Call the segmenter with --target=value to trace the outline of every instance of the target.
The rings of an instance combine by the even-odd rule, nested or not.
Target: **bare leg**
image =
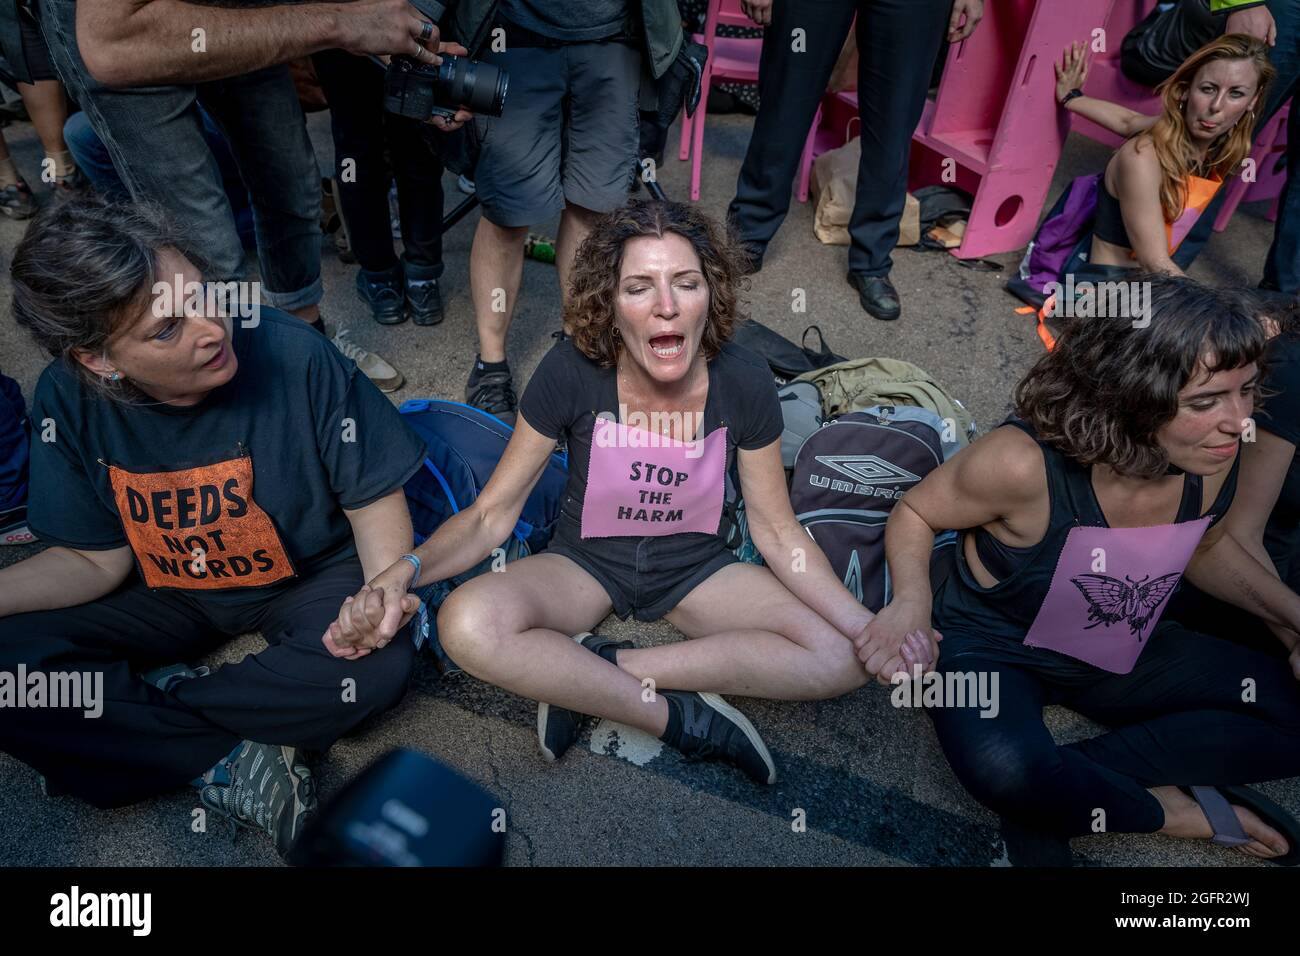
[[[18,87],[31,120],[47,156],[53,156],[68,151],[63,136],[63,125],[67,118],[67,103],[62,84],[56,80],[44,80],[33,84],[19,83]]]
[[[698,691],[786,700],[814,700],[839,696],[864,685],[869,677],[853,652],[852,644],[819,615],[800,602],[767,568],[738,563],[724,568],[696,587],[666,618],[693,641],[618,652],[618,666],[641,681],[649,677],[662,689]]]
[[[480,217],[471,249],[470,262],[471,289],[478,335],[480,355],[485,362],[505,361],[506,337],[517,299],[522,276],[524,243],[527,237],[527,227],[508,228],[495,225],[485,217]]]
[[[446,653],[471,675],[524,697],[633,726],[659,737],[665,730],[668,712],[666,700],[656,693],[651,701],[643,701],[641,682],[573,641],[572,635],[591,629],[610,612],[608,595],[594,579],[566,557],[542,553],[511,563],[503,572],[482,574],[461,586],[444,603],[438,615],[438,636]]]
[[[600,215],[583,207],[567,203],[562,215],[557,239],[556,262],[561,289],[562,299],[567,305],[569,291],[569,280],[578,249]]]

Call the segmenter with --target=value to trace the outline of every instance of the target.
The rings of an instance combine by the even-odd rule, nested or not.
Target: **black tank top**
[[[1099,181],[1093,229],[1094,236],[1112,244],[1126,248],[1131,248],[1132,244],[1123,221],[1122,212],[1119,200],[1111,195],[1105,184],[1104,174]]]
[[[933,610],[934,625],[941,633],[957,632],[1022,641],[1043,604],[1070,531],[1077,527],[1108,527],[1092,486],[1090,470],[1039,439],[1030,424],[1011,418],[1005,424],[1020,428],[1040,445],[1046,466],[1050,513],[1048,527],[1040,542],[1028,548],[1014,548],[997,541],[1003,560],[1015,570],[1007,577],[1000,576],[997,559],[984,565],[1000,582],[987,588],[976,582],[965,557],[964,537],[983,529],[963,531],[955,550],[955,570],[946,577],[935,595]],[[1200,475],[1186,474],[1175,524],[1202,518],[1203,481]],[[1226,512],[1236,491],[1239,456],[1208,512],[1213,526]],[[990,547],[979,548],[979,537],[996,540],[986,533],[976,538],[977,552],[983,562]]]

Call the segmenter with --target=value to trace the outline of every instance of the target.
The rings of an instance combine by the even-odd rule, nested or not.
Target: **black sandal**
[[[1283,866],[1295,866],[1300,863],[1300,821],[1279,805],[1252,788],[1245,786],[1230,786],[1208,787],[1193,786],[1185,789],[1196,800],[1214,832],[1210,842],[1227,847],[1238,847],[1255,841],[1246,834],[1232,806],[1239,806],[1254,812],[1261,820],[1284,836],[1289,844],[1289,851],[1283,856],[1258,858],[1273,864]]]

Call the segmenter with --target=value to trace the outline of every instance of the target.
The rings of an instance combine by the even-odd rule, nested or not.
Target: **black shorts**
[[[698,585],[722,568],[739,561],[718,536],[692,533],[653,537],[618,537],[581,539],[579,520],[562,512],[554,537],[545,552],[567,557],[592,576],[604,588],[618,617],[625,620],[630,617],[645,622],[658,620],[674,608]]]

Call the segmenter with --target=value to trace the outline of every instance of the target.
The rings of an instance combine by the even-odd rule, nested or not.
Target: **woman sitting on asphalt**
[[[887,552],[894,587],[893,598],[857,640],[865,663],[892,657],[907,633],[933,625],[944,634],[940,675],[990,674],[1000,692],[994,715],[965,705],[929,709],[948,762],[965,787],[1052,862],[1069,862],[1066,838],[1098,832],[1160,832],[1183,838],[1210,838],[1261,859],[1300,861],[1300,823],[1243,783],[1300,775],[1300,684],[1285,661],[1160,618],[1180,578],[1273,624],[1300,629],[1300,598],[1224,530],[1236,487],[1240,439],[1253,411],[1259,363],[1268,342],[1251,296],[1207,289],[1184,277],[1150,276],[1151,319],[1143,328],[1115,316],[1076,320],[1016,388],[1017,416],[947,461],[906,494],[887,524]],[[1062,704],[1111,728],[1101,736],[1058,747],[1042,719],[1045,704]],[[932,597],[929,561],[936,532],[960,529],[955,568]]]
[[[1263,399],[1254,416],[1252,440],[1242,442],[1239,495],[1226,520],[1226,530],[1270,572],[1300,593],[1300,435],[1300,331],[1296,322],[1298,311],[1294,297],[1271,297],[1261,307],[1261,317],[1270,339],[1260,391]],[[1300,636],[1291,630],[1242,613],[1239,608],[1184,585],[1170,602],[1169,615],[1202,631],[1257,648],[1272,655],[1287,657],[1296,676],[1300,680]]]
[[[414,536],[401,486],[422,462],[426,451],[389,402],[325,337],[294,317],[268,307],[223,318],[195,266],[178,251],[183,239],[153,209],[86,199],[46,209],[34,219],[11,261],[14,315],[52,359],[34,389],[29,511],[30,528],[49,549],[0,571],[0,671],[49,683],[69,673],[94,690],[96,720],[66,706],[8,709],[0,723],[0,748],[42,773],[49,792],[68,792],[103,808],[123,805],[190,783],[207,810],[269,833],[283,854],[315,808],[315,789],[303,750],[322,751],[363,720],[392,706],[405,691],[415,655],[411,639],[400,639],[362,662],[326,654],[318,639],[343,600],[409,548]],[[207,674],[187,665],[243,633],[260,630],[270,647]]]
[[[686,754],[726,760],[764,784],[776,781],[775,763],[753,725],[717,694],[796,700],[831,698],[862,686],[868,677],[850,643],[873,617],[842,584],[791,511],[780,454],[782,416],[770,369],[753,354],[728,342],[737,316],[738,250],[720,227],[688,205],[633,203],[604,217],[579,250],[564,324],[570,336],[547,353],[522,395],[520,424],[484,492],[419,547],[414,561],[400,560],[345,607],[324,641],[338,653],[363,653],[417,606],[413,596],[392,598],[415,586],[448,578],[481,562],[509,533],[558,440],[567,441],[571,465],[559,524],[549,549],[473,579],[454,591],[438,614],[438,633],[447,655],[472,675],[539,702],[538,729],[543,755],[554,761],[576,740],[584,715],[600,716],[645,730]],[[693,640],[643,649],[588,633],[612,611],[624,619],[667,620]],[[739,563],[725,543],[732,506],[742,493],[752,538],[768,566]],[[890,673],[935,659],[932,634],[921,627],[872,671]]]
[[[1112,278],[1134,268],[1177,275],[1184,274],[1172,257],[1225,179],[1234,173],[1250,153],[1257,114],[1276,71],[1268,59],[1269,46],[1244,34],[1227,34],[1198,49],[1160,88],[1162,114],[1151,116],[1079,93],[1087,77],[1086,47],[1078,42],[1064,52],[1063,63],[1057,66],[1056,97],[1065,109],[1129,139],[1109,160],[1099,188],[1091,245],[1086,263],[1074,270],[1076,281]]]

